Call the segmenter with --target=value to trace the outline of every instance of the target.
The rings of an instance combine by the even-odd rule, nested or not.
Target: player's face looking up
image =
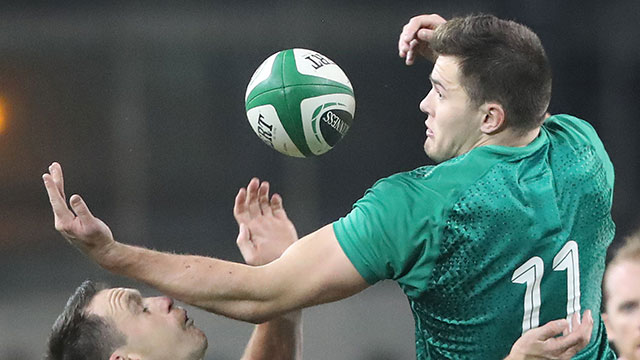
[[[167,297],[143,298],[139,291],[132,289],[112,288],[99,291],[91,301],[86,311],[105,318],[112,322],[115,326],[127,338],[127,344],[119,350],[131,354],[135,354],[143,358],[158,359],[180,359],[189,360],[202,358],[207,347],[207,339],[203,332],[193,325],[193,320],[188,318],[185,310],[173,305],[173,301]]]
[[[606,313],[603,317],[605,321],[609,338],[615,344],[620,356],[627,360],[636,360],[640,359],[640,286],[638,286],[638,280],[640,277],[640,263],[630,259],[611,265],[604,277],[606,304]]]
[[[430,78],[432,88],[420,104],[420,110],[428,115],[425,123],[427,130],[424,148],[427,155],[436,162],[441,162],[468,152],[480,142],[483,134],[480,128],[484,114],[481,108],[471,102],[461,83],[459,64],[455,56],[438,56]]]

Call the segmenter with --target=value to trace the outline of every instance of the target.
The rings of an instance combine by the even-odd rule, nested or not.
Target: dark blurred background
[[[95,214],[110,224],[118,240],[164,250],[201,254],[242,261],[235,247],[236,226],[231,212],[235,193],[254,176],[270,180],[274,191],[280,192],[301,236],[347,213],[352,205],[377,179],[429,163],[422,149],[425,128],[418,104],[428,90],[429,63],[423,62],[407,68],[397,54],[397,36],[412,15],[435,11],[445,17],[483,11],[526,24],[540,35],[555,71],[551,113],[569,113],[588,120],[597,129],[616,167],[616,188],[613,214],[620,238],[640,225],[636,204],[640,199],[640,144],[640,60],[639,1],[506,0],[500,1],[330,1],[317,1],[102,2],[86,1],[1,3],[0,12],[0,359],[40,359],[48,330],[70,294],[85,277],[131,287],[140,285],[107,274],[70,247],[55,231],[41,175],[54,159],[64,166],[67,193],[81,193]],[[339,64],[353,82],[357,103],[355,122],[348,135],[330,152],[318,158],[290,159],[266,147],[251,130],[244,113],[244,90],[254,70],[269,54],[293,46],[317,50]],[[384,283],[348,300],[305,311],[305,357],[309,359],[413,359],[413,322],[403,295],[394,284]],[[196,321],[211,338],[207,359],[238,359],[252,327],[198,311]],[[143,287],[145,295],[157,293]]]

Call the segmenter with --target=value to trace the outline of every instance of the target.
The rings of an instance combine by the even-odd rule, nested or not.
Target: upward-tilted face
[[[604,278],[606,302],[606,314],[603,315],[610,340],[615,344],[620,356],[626,360],[640,360],[640,286],[638,286],[638,280],[640,277],[640,263],[632,260],[625,260],[618,263],[612,264],[606,273]]]
[[[167,297],[159,297],[143,298],[138,290],[122,288],[112,288],[100,291],[94,296],[86,310],[89,313],[103,317],[109,320],[126,336],[127,344],[122,350],[142,359],[162,359],[183,360],[202,359],[207,347],[207,339],[203,332],[194,326],[193,320],[188,318],[186,310],[173,305],[173,300]]]
[[[420,104],[420,110],[428,115],[425,124],[427,128],[426,133],[427,137],[424,146],[426,154],[435,162],[442,162],[468,152],[477,144],[482,134],[480,130],[482,115],[479,107],[473,105],[461,84],[461,77],[456,57],[440,55],[437,59],[430,77],[432,88]]]

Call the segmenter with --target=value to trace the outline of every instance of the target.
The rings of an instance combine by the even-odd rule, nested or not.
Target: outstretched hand
[[[514,344],[509,355],[505,360],[552,359],[569,360],[587,345],[590,341],[591,334],[593,327],[593,319],[590,310],[586,310],[580,323],[580,315],[575,312],[571,319],[571,327],[566,319],[552,321],[542,326],[528,331],[519,338]]]
[[[269,200],[269,182],[260,182],[258,178],[253,178],[246,188],[241,188],[236,196],[234,208],[234,216],[239,226],[239,232],[237,240],[237,244],[246,263],[250,265],[264,265],[280,257],[289,246],[298,239],[297,233],[293,224],[288,218],[282,204],[282,198],[276,193]]]
[[[439,15],[435,14],[429,14],[427,15],[421,15],[411,18],[409,22],[404,26],[399,38],[398,47],[400,57],[405,58],[406,65],[412,65],[417,56],[421,56],[431,61],[435,61],[435,55],[429,46],[434,30],[440,25],[446,23],[446,20]]]
[[[61,233],[67,241],[86,254],[95,260],[100,263],[101,258],[108,252],[111,246],[115,244],[112,233],[108,226],[101,220],[93,216],[83,199],[78,195],[72,195],[69,202],[70,208],[67,204],[64,189],[64,180],[61,166],[56,161],[49,166],[49,171],[42,176],[50,201],[54,215],[55,229]]]

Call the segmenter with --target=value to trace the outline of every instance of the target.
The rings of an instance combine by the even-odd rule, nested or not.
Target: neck
[[[492,145],[498,145],[512,147],[524,147],[531,143],[540,133],[540,126],[525,133],[517,132],[510,129],[505,129],[497,133],[489,135],[485,134],[482,139],[478,142],[477,146]]]

